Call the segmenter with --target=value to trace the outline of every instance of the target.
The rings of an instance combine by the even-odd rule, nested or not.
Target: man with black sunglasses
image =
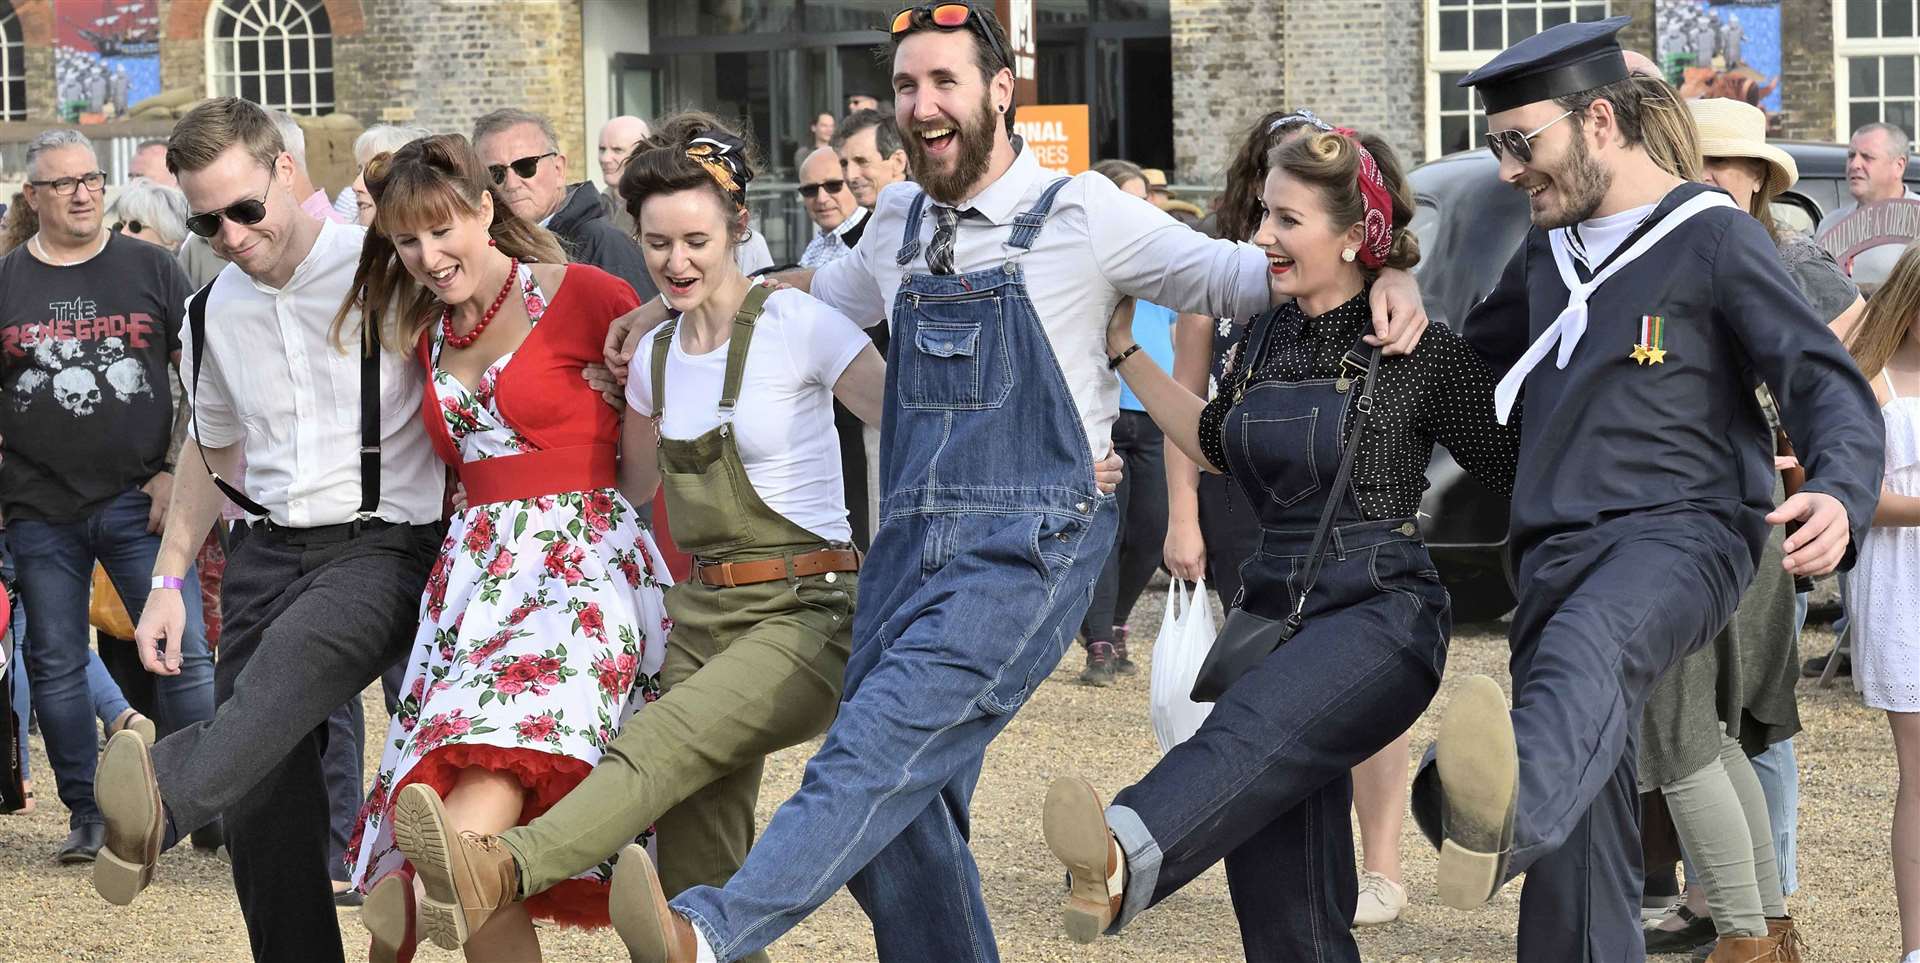
[[[1722,630],[1752,577],[1771,526],[1787,524],[1785,568],[1793,574],[1818,575],[1852,564],[1853,546],[1872,520],[1883,467],[1883,427],[1871,389],[1783,268],[1767,231],[1722,193],[1668,173],[1649,155],[1643,125],[1658,111],[1687,111],[1669,89],[1632,79],[1615,36],[1629,18],[1557,26],[1522,41],[1459,81],[1482,99],[1501,178],[1527,195],[1534,226],[1493,291],[1464,318],[1463,333],[1503,376],[1494,395],[1500,420],[1524,415],[1508,540],[1519,599],[1511,624],[1512,709],[1492,678],[1463,679],[1443,713],[1436,745],[1413,784],[1415,820],[1440,848],[1437,882],[1444,903],[1475,908],[1523,873],[1517,953],[1521,961],[1639,960],[1646,952],[1638,914],[1641,876],[1635,744],[1644,708],[1659,677]],[[1774,437],[1753,397],[1756,379],[1769,386],[1809,477],[1799,493],[1773,505]],[[1791,920],[1778,919],[1761,931],[1723,938],[1712,960],[1770,960],[1790,942]]]
[[[820,230],[805,250],[799,262],[802,268],[812,269],[851,253],[861,238],[870,210],[857,204],[842,173],[838,155],[829,147],[821,147],[809,154],[800,167],[798,192],[809,217]]]
[[[190,203],[192,229],[230,262],[210,285],[178,299],[185,310],[183,382],[192,404],[192,425],[136,638],[146,669],[165,678],[181,671],[180,646],[198,591],[182,591],[184,573],[227,500],[247,511],[249,520],[236,528],[222,595],[223,639],[213,682],[219,705],[211,720],[183,728],[150,747],[117,733],[101,758],[94,792],[106,824],[106,845],[95,864],[94,888],[114,904],[128,904],[150,883],[161,851],[223,814],[237,892],[255,960],[340,961],[341,939],[327,869],[329,809],[321,759],[331,740],[327,718],[406,653],[418,622],[419,600],[442,535],[444,469],[431,452],[419,414],[423,379],[412,355],[376,347],[367,354],[357,310],[341,313],[362,252],[365,228],[319,220],[300,210],[293,160],[267,111],[237,98],[216,98],[192,111],[174,127],[167,159]]]
[[[573,260],[598,267],[626,281],[644,301],[658,294],[636,241],[611,223],[606,202],[590,180],[568,184],[568,157],[559,147],[557,135],[549,120],[538,114],[511,108],[486,113],[475,122],[472,139],[475,148],[514,213],[553,232]]]
[[[26,201],[38,217],[38,232],[0,260],[0,387],[8,401],[0,406],[0,499],[17,563],[21,598],[34,612],[28,623],[29,678],[60,797],[69,812],[71,833],[55,855],[60,863],[90,863],[105,840],[104,819],[94,800],[97,737],[87,676],[89,579],[96,563],[103,566],[136,619],[148,601],[147,577],[160,546],[159,527],[173,483],[170,440],[179,431],[168,387],[168,367],[178,362],[187,280],[166,249],[105,229],[104,179],[91,143],[78,131],[55,128],[28,144]],[[193,586],[181,638],[180,672],[156,686],[162,732],[201,721],[213,713],[213,665],[204,636],[196,574],[183,568],[180,576]]]

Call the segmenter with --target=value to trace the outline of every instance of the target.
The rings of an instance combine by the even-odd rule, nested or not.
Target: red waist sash
[[[506,501],[534,499],[540,496],[615,487],[617,483],[617,448],[612,445],[585,445],[551,449],[462,463],[457,471],[470,506]]]

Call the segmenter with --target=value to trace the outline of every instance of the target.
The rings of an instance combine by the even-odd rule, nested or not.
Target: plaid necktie
[[[936,222],[936,229],[928,251],[928,266],[935,275],[952,275],[954,271],[954,257],[955,229],[960,216],[956,209],[942,205],[933,205],[932,209]]]

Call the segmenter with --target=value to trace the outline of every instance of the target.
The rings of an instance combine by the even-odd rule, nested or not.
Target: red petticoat
[[[592,767],[579,759],[530,749],[499,747],[481,744],[454,744],[434,749],[419,760],[395,789],[419,782],[436,790],[443,798],[453,789],[462,768],[478,767],[514,776],[529,793],[516,825],[524,825],[543,814],[583,780]],[[610,926],[607,885],[583,879],[567,879],[523,903],[532,917],[567,926],[595,928]]]

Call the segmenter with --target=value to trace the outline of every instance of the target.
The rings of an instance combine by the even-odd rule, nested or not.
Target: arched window
[[[330,23],[322,0],[218,0],[210,9],[207,33],[209,93],[213,95],[230,95],[297,114],[322,115],[332,111],[334,96]]]
[[[27,117],[24,48],[22,26],[9,0],[0,0],[0,120],[23,120]]]

